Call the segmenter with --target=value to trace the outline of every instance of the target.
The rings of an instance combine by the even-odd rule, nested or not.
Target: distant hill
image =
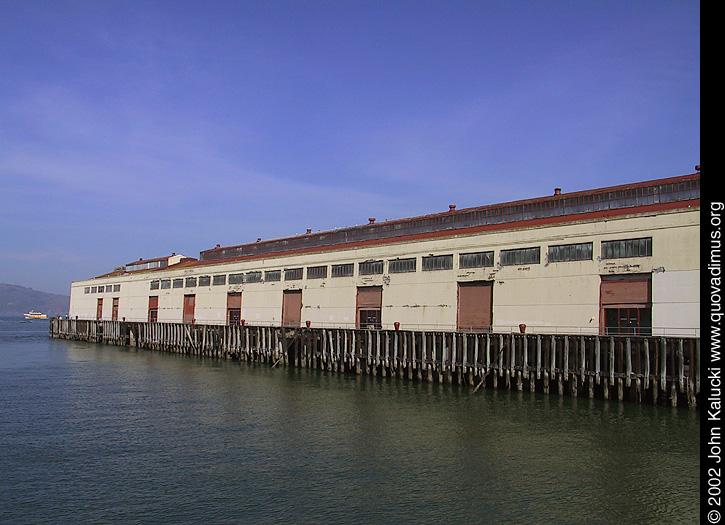
[[[59,315],[64,316],[68,314],[70,297],[63,295],[47,293],[20,286],[8,284],[0,283],[0,316],[19,316],[32,310],[47,314],[49,317]]]

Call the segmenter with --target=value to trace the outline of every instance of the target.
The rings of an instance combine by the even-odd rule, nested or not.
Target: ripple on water
[[[473,396],[470,389],[385,378],[374,378],[199,359],[36,337],[12,337],[0,332],[0,441],[5,447],[0,462],[0,521],[161,523],[360,522],[366,523],[447,521],[462,523],[526,522],[548,523],[615,522],[695,522],[699,520],[699,420],[687,410],[570,399],[506,391],[480,391]]]

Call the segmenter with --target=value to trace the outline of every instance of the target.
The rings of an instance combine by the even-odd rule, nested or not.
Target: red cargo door
[[[373,287],[361,287],[357,289],[357,309],[356,324],[358,328],[367,328],[380,329],[382,320],[381,318],[382,300],[382,287],[377,286]]]
[[[103,300],[104,299],[100,298],[97,301],[97,308],[96,319],[101,321],[102,317],[103,305]]]
[[[458,316],[457,324],[459,330],[478,331],[490,331],[492,324],[492,293],[493,283],[489,281],[479,281],[475,282],[458,282]]]
[[[195,310],[195,295],[184,295],[183,314],[183,323],[193,323],[195,319],[194,320]]]
[[[149,296],[148,317],[148,322],[157,322],[158,318],[158,296]]]
[[[242,292],[232,292],[228,293],[227,300],[227,323],[230,325],[236,325],[240,324],[241,316],[242,296]]]
[[[301,323],[302,295],[302,290],[285,290],[283,293],[282,318],[282,326],[289,327],[299,327]]]
[[[600,289],[600,326],[605,334],[618,335],[616,334],[651,335],[651,280],[649,276],[636,275],[638,276],[620,276],[602,277]]]
[[[119,306],[119,298],[113,298],[112,311],[112,318],[113,322],[118,320]]]

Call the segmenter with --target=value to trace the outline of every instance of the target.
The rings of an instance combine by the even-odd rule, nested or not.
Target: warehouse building
[[[520,331],[546,333],[631,334],[699,337],[700,229],[700,167],[695,174],[565,194],[558,188],[547,197],[458,210],[452,204],[448,211],[419,217],[379,222],[370,217],[368,224],[265,241],[208,249],[193,258],[178,255],[135,261],[99,277],[72,283],[69,316],[77,318],[179,323],[371,328],[431,330]]]

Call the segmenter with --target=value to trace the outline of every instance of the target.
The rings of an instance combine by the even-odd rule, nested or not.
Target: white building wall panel
[[[676,335],[685,335],[694,336],[699,335],[700,323],[700,271],[667,271],[654,274],[652,278],[653,312],[653,334],[665,336]]]
[[[284,289],[302,289],[302,323],[308,319],[313,326],[354,326],[356,317],[356,290],[363,286],[382,286],[382,325],[390,329],[396,321],[404,328],[455,330],[457,317],[457,282],[490,280],[493,284],[493,330],[498,331],[516,330],[521,322],[532,330],[595,333],[600,329],[599,289],[602,276],[643,274],[652,276],[653,328],[663,330],[678,329],[699,331],[699,208],[576,222],[382,244],[301,254],[291,254],[230,262],[197,264],[184,267],[116,275],[72,283],[70,317],[95,319],[97,298],[104,297],[104,318],[110,319],[112,297],[120,297],[119,318],[124,317],[129,321],[146,321],[148,317],[148,297],[159,296],[158,320],[164,322],[182,322],[184,294],[196,294],[195,322],[217,324],[226,323],[226,294],[231,291],[242,291],[242,317],[249,324],[280,325]],[[301,280],[203,286],[150,290],[151,280],[276,270],[328,265],[327,278]],[[601,260],[601,241],[652,236],[653,256]],[[593,256],[589,261],[548,262],[548,246],[592,242]],[[539,264],[501,266],[500,250],[539,246],[541,257]],[[459,268],[459,253],[494,251],[494,266],[482,268]],[[453,254],[453,269],[422,271],[422,258],[431,255]],[[411,273],[388,273],[388,259],[416,257],[416,271]],[[358,263],[370,260],[387,261],[383,275],[359,276]],[[349,277],[331,277],[331,264],[354,263],[356,273]],[[89,288],[103,284],[120,284],[120,293],[85,293]]]

